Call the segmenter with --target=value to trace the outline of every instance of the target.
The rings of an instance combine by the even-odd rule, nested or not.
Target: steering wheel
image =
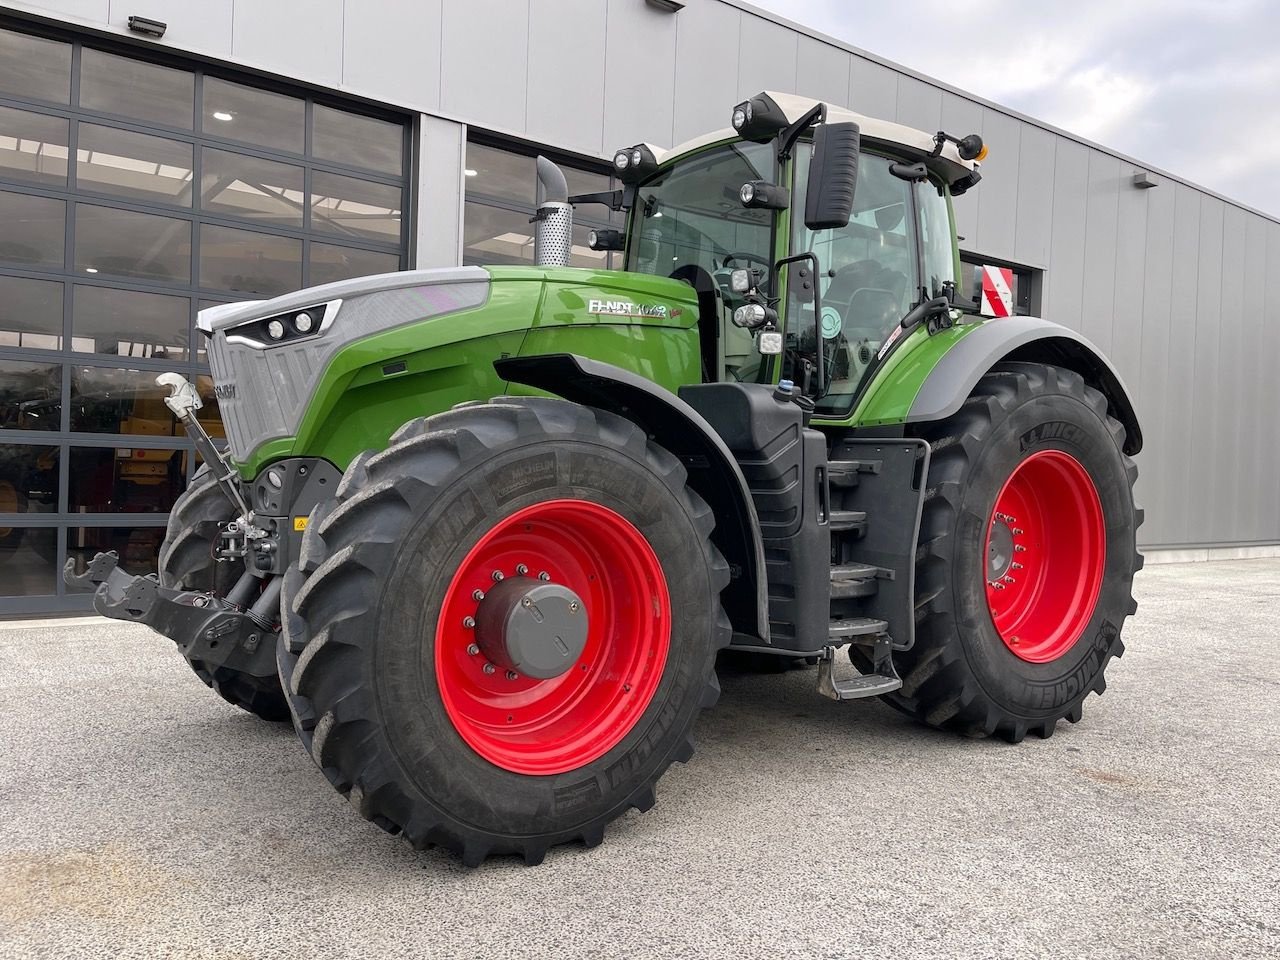
[[[724,257],[722,261],[722,266],[727,267],[731,261],[741,261],[759,264],[766,268],[766,273],[772,270],[772,262],[766,259],[754,254],[746,252],[728,252]]]

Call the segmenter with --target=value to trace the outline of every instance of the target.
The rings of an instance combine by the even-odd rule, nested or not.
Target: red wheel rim
[[[460,737],[481,756],[497,766],[520,774],[549,775],[576,769],[603,756],[626,736],[648,707],[659,685],[667,658],[671,624],[670,602],[665,576],[656,554],[638,529],[616,511],[589,501],[562,499],[531,505],[500,521],[469,551],[449,584],[437,625],[436,672],[443,705]],[[564,674],[548,679],[508,675],[504,668],[485,673],[486,656],[475,652],[474,621],[481,601],[476,598],[494,585],[496,571],[504,577],[525,576],[564,586],[579,596],[589,620],[585,645],[578,659]]]
[[[999,492],[989,521],[984,546],[987,603],[994,626],[1009,650],[1023,660],[1041,664],[1061,658],[1078,642],[1093,614],[1102,585],[1105,563],[1105,524],[1100,499],[1090,475],[1077,459],[1056,449],[1035,452],[1017,466]]]

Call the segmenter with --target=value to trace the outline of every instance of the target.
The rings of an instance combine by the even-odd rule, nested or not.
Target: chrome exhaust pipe
[[[558,166],[544,156],[537,156],[536,161],[537,175],[541,200],[534,217],[535,227],[535,264],[539,266],[567,266],[570,262],[572,240],[573,210],[568,201],[568,189],[565,176]]]

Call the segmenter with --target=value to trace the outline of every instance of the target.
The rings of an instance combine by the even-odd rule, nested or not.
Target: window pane
[[[520,155],[474,143],[467,143],[465,187],[467,196],[473,195],[512,200],[532,205],[535,199],[536,174],[534,158]]]
[[[185,298],[88,286],[78,286],[74,289],[72,350],[130,357],[149,357],[185,360],[187,356],[188,324],[190,301]]]
[[[0,360],[0,429],[58,430],[60,426],[62,369],[61,365],[7,360]]]
[[[201,227],[200,242],[199,287],[266,296],[278,295],[301,288],[302,242],[298,240],[205,224]]]
[[[529,215],[469,202],[464,205],[464,239],[463,264],[468,265],[501,264],[525,264],[533,262],[533,225],[529,223]]]
[[[211,149],[203,149],[202,154],[202,207],[206,210],[226,213],[255,220],[301,228],[303,219],[304,183],[302,167]]]
[[[62,267],[64,260],[65,201],[0,191],[0,261],[40,267]]]
[[[0,513],[51,513],[57,510],[58,487],[59,447],[46,445],[0,444]],[[0,539],[3,539],[3,529],[0,525]]]
[[[72,448],[70,455],[68,506],[71,512],[105,513],[122,512],[156,513],[168,512],[185,485],[185,451],[176,449],[148,449],[123,446],[103,448]]]
[[[21,347],[41,349],[60,349],[62,345],[62,319],[63,285],[59,282],[0,276],[0,347]]]
[[[9,596],[52,596],[55,592],[56,579],[55,575],[56,561],[57,527],[0,527],[0,567],[4,572],[4,593]]]
[[[4,107],[0,107],[0,177],[44,183],[66,184],[68,147],[68,120]]]
[[[156,572],[159,550],[165,534],[165,526],[148,526],[144,527],[71,527],[66,532],[66,546],[68,558],[77,558],[78,568],[82,569],[98,552],[115,551],[120,559],[118,568],[132,575],[144,576]]]
[[[562,164],[561,169],[565,175],[570,195],[608,191],[610,187],[610,175],[570,167]],[[602,214],[608,211],[606,207],[597,208]]]
[[[188,130],[193,127],[194,75],[190,72],[152,64],[84,47],[81,60],[80,103],[83,107]]]
[[[89,273],[163,281],[184,285],[190,282],[191,224],[187,221],[102,207],[78,204],[76,210],[75,239],[75,270]]]
[[[203,85],[203,132],[209,135],[257,144],[300,154],[304,152],[305,136],[305,103],[299,99],[206,76]]]
[[[80,123],[77,152],[77,185],[84,189],[190,207],[193,151],[191,144],[85,123]]]
[[[313,130],[312,153],[316,158],[398,175],[402,172],[403,136],[403,125],[359,115],[318,104],[313,109]]]
[[[66,104],[70,95],[71,45],[0,29],[0,94],[21,98],[28,98]]]
[[[315,171],[312,182],[312,227],[316,230],[357,238],[361,237],[396,244],[401,240],[401,191],[400,187],[366,181]]]
[[[397,255],[355,249],[328,244],[312,242],[310,253],[310,285],[317,285],[357,277],[394,272],[400,270],[400,261]]]
[[[156,372],[132,370],[112,367],[77,366],[71,368],[71,406],[70,427],[71,431],[109,434],[128,433],[156,436],[184,436],[182,429],[163,403],[168,390],[155,385]]]

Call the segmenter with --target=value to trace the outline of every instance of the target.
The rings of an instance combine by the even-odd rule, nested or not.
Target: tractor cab
[[[793,381],[815,404],[817,417],[847,418],[862,387],[905,331],[903,319],[932,303],[918,318],[945,324],[969,305],[955,295],[959,266],[949,199],[979,181],[976,159],[985,154],[980,138],[926,134],[798,97],[763,93],[733,108],[737,128],[714,133],[667,152],[642,144],[619,151],[613,163],[625,190],[602,196],[630,209],[626,232],[599,232],[593,239],[598,248],[623,250],[626,271],[683,279],[699,291],[708,380],[750,382]]]

